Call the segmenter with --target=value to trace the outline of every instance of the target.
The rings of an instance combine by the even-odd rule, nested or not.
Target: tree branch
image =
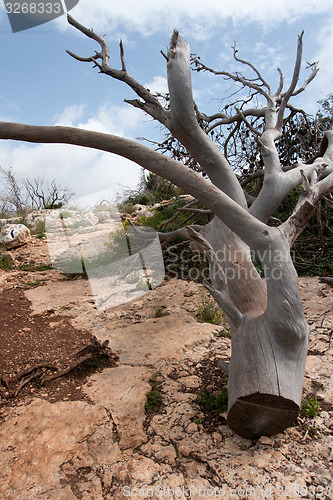
[[[306,176],[303,170],[300,170],[302,181],[303,190],[302,191],[296,206],[292,214],[280,227],[289,240],[291,246],[304,229],[308,222],[315,212],[315,207],[316,203],[321,197],[327,193],[329,193],[333,186],[333,171],[321,180],[318,180],[318,170],[312,170],[310,178]]]
[[[203,281],[204,286],[206,287],[216,301],[226,314],[228,317],[228,321],[237,327],[240,325],[243,315],[232,301],[228,292],[226,276],[220,264],[217,256],[209,242],[201,235],[189,226],[188,231],[190,238],[201,246],[204,250],[209,263],[210,277],[215,286],[211,286],[207,281]]]
[[[223,76],[227,79],[233,80],[235,82],[241,83],[244,87],[248,87],[263,95],[268,101],[272,100],[270,96],[261,86],[246,78],[242,75],[238,73],[234,74],[224,71],[218,71],[211,68],[205,65],[195,56],[192,60],[195,66],[194,70],[199,72],[200,71],[206,71],[218,76]]]
[[[277,126],[276,124],[277,129],[282,129],[283,121],[284,114],[286,106],[290,98],[293,94],[295,90],[296,86],[298,82],[300,72],[302,57],[303,45],[302,40],[304,32],[303,30],[298,36],[298,41],[296,58],[293,75],[289,88],[282,96],[282,101],[278,112],[277,121]]]
[[[251,63],[245,60],[238,58],[237,54],[238,50],[236,48],[236,40],[233,47],[234,55],[234,57],[236,61],[248,66],[256,73],[259,79],[267,89],[269,95],[271,94],[271,90],[270,86],[265,80],[262,76],[258,69]]]
[[[69,51],[66,52],[80,62],[93,62],[99,68],[101,73],[105,74],[113,78],[124,82],[143,100],[145,104],[143,108],[145,112],[164,125],[166,125],[169,118],[169,114],[167,110],[163,108],[158,99],[153,96],[148,89],[143,86],[127,73],[125,64],[123,44],[120,41],[120,57],[122,69],[118,70],[111,67],[109,63],[110,57],[109,47],[103,37],[82,25],[68,14],[67,17],[69,24],[70,24],[88,37],[96,41],[101,47],[101,52],[97,53],[93,56],[88,58],[81,57]],[[102,63],[97,62],[97,59],[101,59]],[[131,104],[131,101],[126,101]]]
[[[82,146],[113,153],[128,159],[158,175],[165,178],[190,194],[216,215],[249,246],[254,249],[265,248],[270,240],[270,228],[248,213],[247,208],[243,208],[222,191],[205,179],[198,173],[190,169],[183,164],[134,141],[113,135],[70,127],[56,126],[35,126],[13,123],[0,122],[0,139],[9,139],[37,143],[61,143]]]
[[[167,64],[168,82],[170,97],[170,125],[169,129],[173,135],[186,147],[190,155],[198,162],[214,184],[240,205],[245,208],[246,202],[243,192],[233,171],[226,159],[217,146],[200,127],[195,112],[195,107],[192,92],[190,58],[190,51],[189,44],[175,31],[171,39],[168,55],[169,60]]]

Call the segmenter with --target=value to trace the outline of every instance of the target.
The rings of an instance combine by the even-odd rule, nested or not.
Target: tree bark
[[[277,234],[273,242],[261,256],[261,261],[265,268],[267,295],[267,307],[262,314],[248,314],[243,316],[242,323],[232,333],[232,354],[229,366],[229,380],[228,385],[229,401],[227,422],[232,429],[244,438],[255,439],[263,435],[270,436],[282,431],[293,424],[297,417],[301,401],[303,380],[309,337],[309,329],[303,312],[297,276],[290,255],[287,239],[281,234]]]

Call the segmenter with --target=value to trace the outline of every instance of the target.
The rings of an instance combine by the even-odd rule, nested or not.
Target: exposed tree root
[[[16,397],[23,388],[31,381],[38,379],[41,385],[47,382],[61,377],[67,374],[90,359],[98,360],[107,358],[116,362],[118,357],[108,346],[109,342],[107,340],[102,343],[93,335],[90,343],[82,349],[78,350],[73,354],[72,358],[66,366],[62,366],[45,362],[36,364],[22,371],[14,376],[0,376],[0,381],[7,391],[1,392],[1,397],[5,399]]]

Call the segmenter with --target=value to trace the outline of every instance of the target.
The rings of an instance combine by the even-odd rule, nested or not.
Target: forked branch
[[[88,37],[96,41],[101,46],[101,51],[90,57],[82,57],[77,55],[70,51],[67,51],[68,54],[77,60],[83,62],[92,62],[99,68],[100,72],[125,83],[136,93],[141,100],[127,101],[129,103],[144,110],[148,114],[166,126],[169,116],[168,111],[162,106],[157,98],[152,95],[150,91],[143,86],[127,73],[124,56],[124,50],[122,40],[120,43],[120,51],[121,71],[111,67],[109,63],[110,59],[110,53],[108,45],[103,36],[98,35],[93,30],[86,28],[68,14],[67,18],[69,23],[78,30]]]
[[[209,263],[210,276],[213,283],[213,287],[208,281],[204,280],[203,283],[218,304],[224,311],[228,317],[228,321],[236,327],[239,327],[242,320],[243,316],[232,300],[228,292],[227,280],[224,272],[220,264],[217,256],[214,250],[206,238],[189,226],[187,230],[191,239],[199,245],[204,251]]]

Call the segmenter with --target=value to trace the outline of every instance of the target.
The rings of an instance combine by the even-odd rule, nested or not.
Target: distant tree
[[[50,183],[46,182],[42,179],[35,179],[31,180],[27,179],[24,183],[32,207],[39,209],[50,209],[59,208],[68,202],[75,194],[67,187],[63,188],[58,185],[54,178]]]
[[[310,65],[310,74],[299,87],[299,82],[302,58],[303,32],[299,36],[293,74],[286,89],[284,76],[281,70],[278,88],[274,91],[257,68],[251,63],[240,59],[235,45],[234,58],[249,74],[217,71],[203,64],[199,58],[191,55],[189,44],[175,31],[172,36],[168,53],[164,54],[167,64],[169,95],[166,102],[139,83],[127,72],[122,44],[120,52],[121,70],[110,67],[109,48],[104,38],[68,16],[70,24],[100,45],[100,51],[88,58],[69,53],[76,59],[83,62],[92,62],[100,72],[125,83],[136,93],[138,98],[125,101],[140,109],[164,126],[183,147],[187,157],[186,162],[181,155],[178,160],[126,138],[76,128],[57,126],[35,126],[13,123],[0,123],[0,138],[41,143],[68,143],[110,152],[130,159],[153,173],[165,178],[192,196],[215,215],[214,219],[204,227],[185,227],[174,233],[192,240],[205,253],[210,265],[210,281],[203,282],[230,321],[232,340],[232,354],[228,369],[228,425],[246,439],[278,433],[295,422],[301,402],[304,371],[308,346],[309,328],[302,307],[297,275],[290,253],[291,245],[301,233],[315,210],[315,203],[333,188],[333,130],[326,130],[319,150],[313,161],[282,165],[276,144],[281,137],[285,121],[294,110],[290,102],[293,96],[301,94],[318,72],[317,65]],[[249,96],[243,104],[231,106],[227,111],[208,116],[200,111],[193,99],[191,77],[191,59],[193,69],[200,72],[208,72],[237,83],[239,89],[248,90]],[[258,146],[263,165],[262,182],[255,196],[245,193],[237,175],[245,167],[243,156],[239,160],[239,171],[235,172],[228,146],[234,138],[233,130],[241,125],[253,137]],[[287,219],[276,227],[269,226],[268,221],[289,193],[302,185],[296,206]],[[231,127],[223,147],[219,148],[208,133],[219,126]],[[266,279],[262,280],[252,260],[253,254],[260,260]],[[167,239],[176,236],[163,233],[160,238]],[[198,172],[188,166],[191,162],[199,167]],[[262,126],[256,123],[257,118],[262,119]]]
[[[6,169],[0,166],[0,173],[2,177],[4,182],[4,186],[2,191],[0,191],[0,198],[2,206],[2,213],[9,213],[13,212],[17,214],[21,214],[25,212],[26,208],[27,208],[26,199],[22,191],[22,185],[19,184],[11,168]]]
[[[46,182],[42,179],[25,179],[20,185],[12,169],[0,167],[0,173],[5,183],[0,191],[0,203],[2,214],[10,213],[14,213],[19,215],[23,214],[29,209],[48,209],[59,208],[73,197],[74,193],[67,187],[63,188],[58,185],[54,179],[50,182]]]

